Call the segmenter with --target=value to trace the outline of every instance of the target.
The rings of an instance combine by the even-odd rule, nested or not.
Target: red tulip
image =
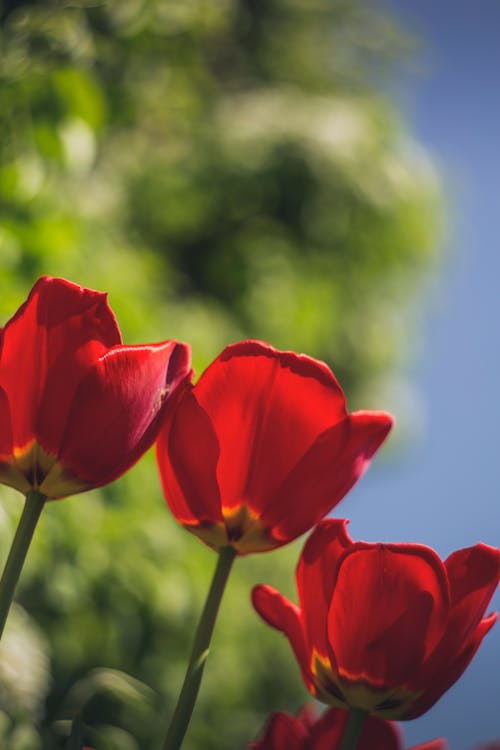
[[[105,294],[81,287],[62,279],[43,277],[34,286],[27,300],[0,333],[0,481],[26,493],[33,488],[49,498],[61,497],[111,482],[129,468],[155,440],[168,397],[190,374],[189,348],[172,340],[150,345],[126,346],[122,343],[118,326]]]
[[[386,413],[361,411],[348,414],[343,392],[326,364],[303,355],[279,351],[259,341],[244,341],[226,348],[203,374],[195,386],[181,393],[175,409],[160,431],[157,455],[165,496],[178,521],[216,550],[229,545],[240,554],[273,549],[289,542],[308,530],[339,502],[362,474],[392,426],[392,418]]]
[[[257,611],[270,625],[284,633],[290,642],[309,690],[321,701],[340,707],[354,707],[387,719],[408,719],[417,717],[429,709],[463,672],[497,617],[496,613],[481,619],[500,579],[500,550],[481,544],[454,553],[443,563],[432,549],[418,544],[381,544],[355,543],[348,537],[345,521],[327,520],[319,524],[306,543],[296,569],[300,608],[269,587],[260,585],[254,589],[253,600]]]
[[[316,720],[309,709],[303,710],[297,717],[281,712],[272,713],[262,738],[250,744],[251,750],[336,750],[340,747],[347,720],[348,712],[338,708],[331,708]],[[357,750],[403,750],[403,740],[399,725],[374,717],[368,717],[363,727],[357,748]],[[444,739],[435,740],[416,746],[411,750],[447,750],[448,746]]]

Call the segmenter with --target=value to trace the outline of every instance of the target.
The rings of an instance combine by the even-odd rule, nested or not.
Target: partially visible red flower
[[[304,355],[279,351],[259,341],[245,341],[227,347],[205,371],[195,386],[182,392],[173,412],[162,428],[158,442],[157,458],[166,499],[177,520],[215,550],[230,545],[240,554],[273,549],[289,542],[309,529],[338,503],[363,473],[392,426],[392,418],[386,413],[361,411],[348,414],[343,392],[326,364]]]
[[[500,579],[500,550],[481,544],[455,552],[443,563],[432,549],[418,544],[382,544],[354,543],[347,534],[345,521],[327,520],[320,523],[308,539],[299,560],[296,577],[300,604],[299,608],[269,586],[257,586],[253,593],[254,606],[266,622],[286,635],[290,642],[309,690],[321,701],[340,707],[356,707],[386,719],[408,719],[417,717],[430,708],[464,671],[486,634],[497,619],[496,613],[481,619]]]
[[[348,711],[338,708],[331,708],[316,720],[307,707],[296,717],[284,712],[276,712],[272,714],[264,731],[262,738],[250,744],[250,750],[336,750],[340,747],[348,716]],[[403,750],[403,737],[399,725],[371,716],[365,722],[356,750]],[[410,750],[448,750],[448,743],[443,739],[438,739],[415,746]]]
[[[107,302],[107,295],[57,278],[43,277],[37,281],[27,300],[0,332],[0,481],[25,493],[34,488],[49,498],[61,497],[111,482],[129,468],[155,440],[168,397],[190,374],[190,353],[186,345],[171,341],[151,345],[123,346],[115,317]]]

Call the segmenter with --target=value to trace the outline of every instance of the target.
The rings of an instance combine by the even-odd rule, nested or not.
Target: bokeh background
[[[496,240],[499,110],[495,73],[499,62],[500,13],[496,0],[464,1],[286,0],[83,0],[42,2],[4,0],[0,13],[0,320],[9,318],[40,274],[60,275],[87,286],[108,290],[126,342],[136,343],[174,337],[191,343],[198,374],[228,342],[251,336],[319,357],[331,364],[349,396],[349,406],[394,410],[399,425],[387,449],[338,512],[349,517],[354,538],[422,541],[444,554],[480,540],[498,545],[499,513],[495,480],[498,350],[495,336],[499,310]],[[0,650],[0,746],[9,750],[56,750],[64,747],[72,718],[78,713],[87,727],[87,741],[101,750],[155,750],[175,700],[195,624],[215,561],[213,553],[176,526],[165,506],[151,453],[112,487],[50,505],[44,511]],[[247,600],[251,585],[267,581],[294,596],[292,572],[300,547],[299,542],[281,551],[239,560],[226,594],[196,715],[185,750],[233,750],[254,737],[270,709],[297,709],[307,697],[286,642],[258,621]],[[500,635],[492,631],[465,677],[428,715],[405,727],[409,742],[447,735],[454,750],[499,736]],[[0,558],[6,556],[23,498],[3,487],[0,491]]]
[[[497,225],[500,208],[498,178],[500,167],[500,95],[496,73],[500,68],[500,5],[493,0],[482,0],[475,5],[464,0],[435,2],[431,0],[392,0],[391,9],[397,19],[421,39],[417,55],[401,68],[397,85],[391,92],[411,123],[413,133],[430,154],[440,173],[445,203],[446,242],[443,263],[433,292],[420,298],[421,307],[429,306],[421,333],[419,356],[408,373],[420,396],[421,436],[392,464],[374,470],[342,507],[352,519],[352,534],[371,539],[395,535],[401,539],[418,539],[435,547],[444,557],[454,549],[480,541],[500,546],[500,509],[497,474],[497,426],[500,415],[500,402],[496,394],[499,367],[500,263]],[[473,748],[475,742],[500,737],[500,631],[495,627],[465,675],[427,715],[405,726],[406,736],[414,742],[441,734],[447,736],[453,749]],[[492,609],[500,610],[499,592],[492,601]]]

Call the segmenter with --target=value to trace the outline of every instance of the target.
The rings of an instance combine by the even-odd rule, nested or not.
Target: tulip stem
[[[24,507],[0,582],[0,637],[1,639],[18,580],[38,521],[46,500],[46,496],[36,490],[32,489],[27,493]]]
[[[189,663],[175,710],[163,746],[163,750],[178,750],[181,746],[189,724],[198,693],[205,665],[209,652],[210,642],[219,608],[225,588],[237,552],[231,545],[221,548],[212,581],[196,633]]]
[[[368,712],[362,709],[351,707],[349,710],[348,716],[339,750],[356,750],[366,718],[368,717]]]

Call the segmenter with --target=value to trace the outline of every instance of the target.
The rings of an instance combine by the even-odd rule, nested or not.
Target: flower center
[[[71,471],[61,465],[56,456],[50,454],[42,448],[35,439],[21,447],[15,447],[11,456],[0,457],[0,481],[5,484],[14,488],[25,494],[31,490],[35,489],[46,495],[48,499],[62,497],[80,492],[88,488],[85,483],[77,479]]]

